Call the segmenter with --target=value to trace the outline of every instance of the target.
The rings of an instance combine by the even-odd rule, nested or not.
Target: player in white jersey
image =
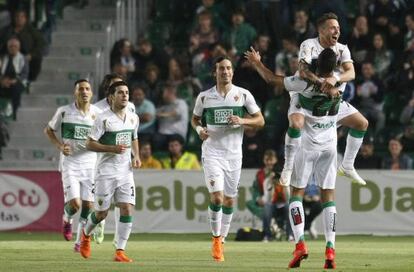
[[[234,199],[237,195],[242,163],[242,153],[243,125],[259,128],[264,126],[263,116],[252,95],[249,91],[232,84],[233,70],[231,61],[226,57],[219,57],[215,62],[216,86],[199,94],[196,100],[191,123],[203,141],[202,148],[202,159],[205,181],[210,194],[209,217],[213,237],[212,256],[215,261],[224,261],[223,248],[223,242],[228,233],[233,213],[233,205]],[[245,118],[246,113],[252,117]],[[205,120],[204,125],[201,119]]]
[[[106,217],[113,197],[116,205],[120,208],[120,216],[117,236],[118,238],[114,260],[120,262],[133,262],[130,258],[126,256],[124,252],[132,227],[132,214],[135,203],[135,187],[132,168],[140,168],[139,151],[137,133],[139,124],[139,120],[138,116],[127,109],[129,94],[129,89],[124,81],[114,83],[109,87],[110,99],[112,105],[110,109],[100,114],[94,124],[86,144],[87,148],[92,151],[99,152],[98,157],[95,183],[95,211],[90,214],[86,225],[82,233],[80,252],[84,258],[90,258],[90,236],[96,225]],[[131,151],[134,156],[131,161]]]
[[[105,93],[105,98],[102,99],[94,104],[97,107],[103,112],[109,110],[111,106],[110,103],[109,88],[112,84],[116,82],[123,81],[122,77],[119,75],[113,73],[105,75],[104,80],[103,78],[102,85]],[[105,219],[97,225],[93,234],[94,240],[99,244],[103,242],[104,238],[104,233]],[[116,248],[117,240],[117,234],[118,224],[120,216],[120,211],[119,207],[115,206],[114,209],[114,218],[115,226],[113,244]],[[135,105],[129,101],[128,103],[127,109],[131,112],[135,113]]]
[[[304,215],[302,201],[305,187],[310,180],[314,179],[321,190],[322,201],[324,209],[323,214],[324,228],[326,240],[325,263],[325,268],[335,268],[335,249],[334,251],[336,210],[334,199],[334,193],[337,164],[336,149],[337,141],[336,124],[340,107],[340,91],[344,91],[345,83],[338,88],[330,88],[327,94],[323,93],[318,85],[302,80],[299,76],[285,77],[275,75],[260,62],[260,56],[253,48],[251,52],[246,52],[246,57],[267,81],[272,83],[291,92],[295,92],[298,97],[298,104],[304,119],[304,126],[303,143],[300,147],[296,156],[293,169],[290,204],[289,205],[291,226],[295,237],[296,247],[293,260],[289,264],[289,268],[299,267],[301,260],[307,258],[308,252],[304,240]],[[322,79],[332,76],[336,61],[336,54],[332,49],[326,48],[318,55],[318,69],[317,73]]]
[[[355,79],[355,73],[352,59],[348,47],[337,42],[340,35],[340,28],[337,16],[332,13],[328,13],[321,16],[317,22],[319,36],[317,38],[305,40],[300,46],[299,59],[299,75],[304,79],[321,86],[322,92],[327,92],[337,84],[349,81]],[[338,170],[338,174],[351,178],[355,182],[365,185],[365,181],[359,176],[354,167],[354,162],[364,136],[368,127],[368,122],[366,118],[347,102],[341,101],[338,117],[338,124],[350,128],[347,138],[347,142],[343,160]],[[282,184],[289,184],[295,155],[301,143],[301,130],[303,126],[304,117],[298,108],[298,98],[297,94],[292,94],[288,115],[290,124],[285,139],[285,163],[280,180]],[[336,73],[322,81],[313,71],[314,63],[322,49],[330,47],[337,55],[337,64]]]
[[[86,79],[82,79],[75,82],[74,97],[75,95],[75,102],[65,106],[59,107],[45,129],[45,133],[49,139],[61,152],[59,169],[62,176],[63,187],[65,202],[63,221],[63,232],[64,238],[68,241],[72,239],[72,219],[76,212],[82,207],[79,222],[77,235],[74,250],[79,253],[80,239],[80,231],[86,222],[88,215],[91,211],[94,199],[93,193],[94,179],[94,172],[96,160],[96,153],[87,150],[85,144],[93,123],[100,111],[99,109],[90,104],[92,97],[92,92],[90,84]],[[56,134],[60,130],[61,138],[60,140]]]

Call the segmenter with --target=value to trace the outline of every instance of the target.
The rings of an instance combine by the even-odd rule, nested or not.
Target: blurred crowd
[[[301,1],[231,0],[169,1],[153,0],[151,4],[151,23],[136,42],[125,39],[118,40],[113,46],[110,59],[111,71],[124,76],[132,88],[132,101],[136,106],[142,122],[141,134],[156,152],[166,151],[168,136],[178,134],[183,138],[187,150],[199,153],[200,141],[188,124],[195,98],[200,91],[210,88],[215,82],[212,73],[214,57],[225,54],[230,56],[234,65],[234,84],[250,90],[262,108],[266,121],[265,129],[259,131],[245,129],[243,168],[255,168],[261,166],[264,149],[273,149],[283,158],[284,134],[288,126],[287,113],[289,98],[286,91],[268,86],[243,58],[243,53],[252,46],[259,51],[266,66],[278,74],[289,76],[298,70],[298,53],[300,43],[306,39],[316,37],[317,33],[314,22],[321,14],[332,11],[338,15],[341,28],[340,42],[349,45],[356,70],[356,79],[348,84],[343,98],[358,108],[370,122],[366,143],[372,145],[372,153],[379,158],[378,164],[369,166],[375,168],[411,168],[414,149],[414,1],[402,0],[343,1],[339,0],[319,1]],[[346,132],[339,128],[339,152],[343,151]],[[396,142],[401,146],[400,155],[396,154],[391,146]],[[366,160],[361,149],[360,161]]]

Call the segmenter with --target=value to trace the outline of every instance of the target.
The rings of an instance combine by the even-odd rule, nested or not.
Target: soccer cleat
[[[72,223],[63,219],[62,231],[64,238],[66,241],[70,241],[71,240],[73,235],[72,234]]]
[[[327,269],[334,269],[336,268],[336,264],[334,260],[335,258],[335,252],[334,248],[327,247],[325,252],[325,256],[326,258],[324,268]]]
[[[103,242],[104,238],[104,231],[105,221],[102,221],[96,225],[95,230],[93,234],[93,238],[97,244],[101,244]]]
[[[308,257],[308,251],[304,241],[300,241],[300,242],[296,244],[296,247],[294,252],[293,253],[293,258],[289,263],[288,268],[295,268],[300,267],[300,262]]]
[[[294,170],[288,169],[283,169],[281,173],[281,175],[279,179],[279,182],[281,185],[286,187],[290,185],[291,176],[293,171]]]
[[[75,243],[74,246],[74,252],[79,253],[80,251],[80,243]]]
[[[134,261],[127,256],[125,254],[124,250],[119,249],[115,251],[114,261],[119,262],[132,262]]]
[[[366,183],[359,175],[354,168],[350,169],[345,169],[341,164],[338,169],[338,175],[347,177],[349,178],[354,182],[361,185],[366,185]]]
[[[90,248],[91,237],[85,235],[84,230],[82,230],[82,233],[80,247],[80,252],[83,258],[89,258],[91,254],[91,246]]]
[[[212,255],[213,259],[217,262],[221,262],[224,261],[224,257],[223,250],[222,241],[220,236],[216,237],[213,236],[212,239]]]

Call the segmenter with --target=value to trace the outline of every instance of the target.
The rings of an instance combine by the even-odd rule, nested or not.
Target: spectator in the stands
[[[282,39],[282,45],[283,49],[276,55],[275,64],[275,73],[279,75],[291,76],[295,72],[291,70],[290,61],[293,59],[297,60],[297,57],[299,50],[296,39],[290,34],[285,34]]]
[[[129,74],[135,72],[135,60],[133,56],[132,55],[132,45],[131,43],[128,39],[124,38],[115,42],[110,54],[110,65],[111,69],[116,63],[120,63],[126,67]]]
[[[376,0],[368,5],[367,12],[368,18],[371,25],[374,31],[383,33],[384,35],[387,31],[387,27],[392,18],[402,18],[404,12],[404,6],[398,3],[398,1],[386,0]]]
[[[368,19],[363,15],[359,15],[355,20],[354,26],[352,30],[351,34],[348,40],[348,45],[350,50],[352,54],[352,58],[358,63],[364,60],[366,56],[368,51],[371,47],[371,37],[369,31]]]
[[[44,38],[41,33],[28,22],[27,13],[23,10],[17,10],[14,15],[13,24],[3,29],[0,34],[0,41],[3,54],[7,51],[7,46],[6,42],[8,41],[10,37],[14,36],[18,38],[21,44],[21,52],[26,58],[28,62],[29,66],[29,74],[28,81],[35,81],[37,77],[41,70],[41,65],[43,56],[43,52],[46,44]]]
[[[309,16],[307,12],[303,9],[299,9],[295,11],[293,29],[297,43],[300,44],[305,40],[310,38],[314,38],[318,35],[317,34],[315,27],[309,20]]]
[[[161,97],[163,82],[160,78],[160,71],[159,67],[153,64],[149,64],[145,69],[145,78],[143,82],[145,86],[146,92],[146,97],[156,105],[159,105],[161,101]]]
[[[400,121],[403,125],[407,125],[414,124],[414,96],[406,105],[401,113],[400,117]]]
[[[29,68],[25,57],[20,51],[20,42],[17,37],[11,37],[7,42],[7,54],[1,58],[0,79],[0,96],[5,97],[11,99],[12,103],[13,111],[13,119],[16,120],[17,109],[20,105],[21,94],[23,93],[26,87],[28,79],[29,72]]]
[[[373,137],[365,136],[365,137],[355,161],[355,167],[359,169],[381,169],[381,165],[382,161],[381,157],[376,154],[375,152],[374,141]]]
[[[384,85],[382,81],[376,76],[373,66],[371,62],[364,62],[362,65],[362,79],[357,80],[356,89],[356,97],[354,100],[360,112],[369,120],[370,124],[375,124],[375,131],[378,132],[384,127],[385,123],[385,115],[383,111],[384,89]]]
[[[400,140],[399,140],[395,138],[394,139],[390,139],[388,146],[389,153],[383,158],[382,164],[382,168],[385,169],[397,170],[404,169],[412,169],[413,161],[408,155],[402,152],[403,148],[402,144],[401,144]]]
[[[137,72],[135,74],[136,80],[143,80],[144,76],[143,72],[150,64],[155,65],[159,68],[160,72],[160,79],[166,79],[167,75],[167,71],[169,56],[164,50],[159,48],[155,48],[153,44],[147,39],[139,39],[137,49],[133,55],[136,61],[135,67]]]
[[[155,125],[156,117],[156,110],[154,104],[149,100],[145,98],[145,94],[144,87],[140,85],[134,85],[131,89],[130,95],[132,99],[132,103],[134,104],[136,109],[136,113],[139,117],[140,125],[139,123],[138,133],[140,136],[140,140],[146,139],[151,140],[152,136],[156,129]]]
[[[241,56],[250,46],[256,37],[257,34],[255,29],[249,23],[245,22],[245,18],[244,13],[242,9],[235,9],[232,14],[231,20],[232,24],[228,30],[223,33],[222,40],[229,44],[231,47],[231,51],[233,55]]]
[[[188,170],[200,170],[201,168],[200,163],[196,155],[190,152],[184,150],[184,140],[179,134],[175,134],[168,138],[168,157],[161,159],[162,165],[164,169]]]
[[[212,14],[208,11],[206,10],[201,12],[198,15],[198,21],[194,29],[192,30],[191,35],[192,39],[198,39],[198,47],[200,47],[196,49],[205,50],[211,45],[217,42],[218,42],[219,37],[219,33],[214,26],[213,23],[212,18]]]
[[[153,157],[152,152],[152,148],[150,142],[146,141],[141,141],[140,139],[140,145],[139,149],[140,149],[141,169],[162,169],[162,166],[160,161]]]
[[[243,143],[242,147],[243,151],[243,160],[242,162],[243,168],[258,168],[262,166],[262,162],[264,150],[264,141],[262,131],[253,128],[247,127],[244,130]]]
[[[224,18],[222,9],[222,5],[215,2],[217,1],[213,0],[201,0],[201,5],[197,8],[196,13],[199,14],[205,11],[209,11],[212,16],[213,22],[215,27],[221,31],[225,29],[227,26],[227,24]]]
[[[188,129],[189,117],[188,106],[184,100],[177,98],[177,91],[174,85],[169,84],[165,84],[162,95],[162,101],[161,106],[157,107],[156,111],[156,115],[158,124],[158,131],[155,136],[153,144],[155,149],[159,150],[165,148],[168,140],[171,135],[179,134],[185,141]]]
[[[373,65],[375,72],[376,76],[383,79],[390,75],[388,72],[390,68],[393,58],[392,52],[388,49],[385,40],[384,36],[380,33],[373,34],[372,43],[372,50],[368,51],[367,59],[371,61]]]

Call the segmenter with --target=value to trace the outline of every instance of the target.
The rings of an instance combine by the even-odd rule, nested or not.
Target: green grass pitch
[[[134,259],[133,263],[128,264],[112,262],[114,250],[111,243],[112,236],[108,234],[103,244],[99,245],[92,243],[92,256],[86,260],[72,251],[73,243],[64,241],[60,234],[37,234],[0,232],[0,271],[4,272],[25,271],[121,271],[160,271],[164,272],[179,271],[286,271],[294,245],[288,242],[236,242],[231,240],[225,244],[225,263],[215,263],[210,256],[210,241],[209,234],[132,234],[127,247],[128,256]],[[339,236],[336,243],[337,259],[337,271],[414,271],[414,237],[384,237],[362,236]],[[307,242],[309,250],[309,258],[303,262],[299,271],[323,271],[324,255],[324,241],[322,235],[319,240]]]

